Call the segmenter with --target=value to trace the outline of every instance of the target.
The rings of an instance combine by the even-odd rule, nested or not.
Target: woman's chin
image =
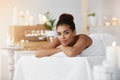
[[[67,46],[69,44],[62,43],[63,46]]]

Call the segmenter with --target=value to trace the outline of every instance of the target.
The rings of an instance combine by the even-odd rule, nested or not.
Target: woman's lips
[[[61,43],[65,44],[67,41],[68,40],[62,40]]]

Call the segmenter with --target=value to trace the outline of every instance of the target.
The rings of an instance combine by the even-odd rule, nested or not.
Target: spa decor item
[[[88,25],[91,26],[96,26],[97,24],[97,17],[95,13],[89,13],[88,16]]]
[[[45,29],[52,30],[54,28],[55,24],[54,24],[56,19],[52,19],[50,16],[50,12],[46,12],[44,15],[46,16],[47,20],[47,22],[43,25],[47,28]]]

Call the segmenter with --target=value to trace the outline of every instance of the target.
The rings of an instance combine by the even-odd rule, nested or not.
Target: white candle
[[[12,17],[13,21],[12,19],[13,25],[18,25],[18,11],[16,7],[14,7],[13,11],[12,15],[13,13],[13,19]]]
[[[47,19],[45,15],[43,15],[39,14],[39,24],[45,24],[47,21]]]
[[[28,9],[25,14],[25,24],[28,25],[30,24],[29,19],[30,21],[30,15]]]
[[[39,14],[39,24],[42,24],[42,16],[43,15]]]
[[[112,46],[107,46],[106,49],[106,60],[112,64],[113,66],[117,66],[117,48],[115,40],[112,44]]]
[[[11,41],[10,34],[7,33],[7,38],[6,42],[7,46],[11,45]]]
[[[45,15],[42,15],[42,24],[45,24],[47,21],[47,19]]]
[[[105,26],[110,26],[110,23],[109,22],[105,22]]]
[[[112,25],[114,26],[119,24],[119,22],[118,18],[114,17],[113,19],[112,17]]]
[[[25,25],[25,17],[24,12],[21,11],[19,15],[19,25]]]
[[[118,67],[120,67],[120,46],[118,46],[117,49],[117,57],[118,63]]]
[[[29,21],[30,25],[34,25],[34,21],[33,16],[30,16],[30,23]]]

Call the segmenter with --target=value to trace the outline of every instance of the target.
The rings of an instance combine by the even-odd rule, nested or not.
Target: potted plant
[[[48,41],[52,41],[56,35],[56,32],[52,29],[55,27],[55,23],[56,19],[54,19],[51,17],[49,12],[47,12],[43,15],[45,15],[47,19],[47,23],[46,21],[44,25],[46,27],[45,34]]]
[[[97,24],[97,17],[95,13],[89,13],[88,16],[88,22],[89,26],[96,26]]]
[[[53,29],[55,25],[54,24],[56,19],[52,19],[50,16],[50,14],[51,13],[47,12],[43,15],[45,15],[47,19],[47,23],[46,21],[44,25],[45,26],[47,30],[52,30]]]
[[[97,14],[93,13],[89,13],[88,16],[89,18],[89,16],[93,16],[93,17]]]

